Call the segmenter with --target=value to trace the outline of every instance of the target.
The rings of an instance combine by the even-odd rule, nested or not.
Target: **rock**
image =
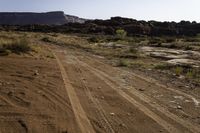
[[[127,113],[128,116],[131,116],[131,113]]]
[[[120,123],[119,126],[121,127],[125,127],[127,126],[123,123]]]
[[[173,60],[169,60],[166,62],[173,65],[184,66],[189,67],[198,66],[200,63],[200,62],[195,60],[189,59],[171,59]]]
[[[40,75],[39,74],[38,70],[35,70],[34,75],[36,76]]]
[[[10,82],[6,82],[7,86],[8,85],[12,84]]]
[[[182,75],[178,77],[180,79],[184,79],[186,77]]]
[[[96,88],[99,89],[101,89],[101,87]]]
[[[110,113],[111,116],[115,116],[115,113]]]
[[[191,87],[187,85],[184,87],[189,88]]]
[[[174,96],[175,100],[176,99],[184,100],[184,97],[182,96]]]
[[[145,89],[141,88],[140,87],[139,91],[145,91]]]
[[[177,109],[182,109],[182,107],[181,106],[177,106]]]

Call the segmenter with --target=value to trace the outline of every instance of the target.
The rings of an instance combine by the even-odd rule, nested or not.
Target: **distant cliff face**
[[[55,11],[57,12],[38,13],[33,13],[25,12],[21,13],[17,12],[4,12],[0,13],[0,24],[7,25],[30,25],[34,24],[47,25],[61,25],[69,23],[84,23],[85,21],[85,19],[82,19],[75,16],[65,15],[64,12],[60,11]]]

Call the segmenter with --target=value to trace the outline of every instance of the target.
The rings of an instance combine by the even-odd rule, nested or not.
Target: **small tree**
[[[127,32],[123,29],[120,29],[116,30],[116,32],[117,36],[121,39],[125,38],[127,36]]]

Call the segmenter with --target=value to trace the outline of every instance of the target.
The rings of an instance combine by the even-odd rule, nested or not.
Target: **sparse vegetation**
[[[159,63],[155,65],[154,66],[155,69],[166,70],[171,68],[173,66],[171,66],[167,63]]]
[[[180,67],[178,66],[174,68],[174,70],[175,74],[179,76],[180,75],[182,74],[184,69],[182,68],[184,67]]]
[[[19,38],[21,39],[9,40],[1,40],[0,43],[0,53],[4,55],[7,55],[12,52],[13,53],[19,54],[22,53],[26,53],[32,50],[31,49],[31,48],[27,39],[23,38]]]
[[[43,37],[41,40],[45,42],[51,42],[49,38],[50,37]]]
[[[127,32],[123,29],[119,29],[117,30],[116,31],[117,37],[121,38],[119,39],[123,39],[127,36]]]
[[[120,59],[117,65],[119,67],[128,67],[129,66],[129,62],[128,61],[124,59]]]

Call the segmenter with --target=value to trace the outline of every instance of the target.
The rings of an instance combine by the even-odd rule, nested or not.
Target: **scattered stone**
[[[98,89],[101,89],[101,87],[98,87]]]
[[[120,123],[119,126],[121,127],[125,127],[127,126],[123,123]]]
[[[178,77],[180,79],[184,79],[186,77],[182,75]]]
[[[200,101],[195,98],[192,98],[193,101],[196,107],[198,107],[200,103]]]
[[[184,87],[189,88],[191,87],[187,85],[187,86]]]
[[[38,70],[35,70],[34,75],[36,76],[40,75],[39,74]]]
[[[170,101],[170,103],[176,103],[176,101]]]
[[[126,114],[129,116],[131,116],[131,114],[129,113]]]
[[[115,116],[115,113],[110,113],[111,116]]]
[[[140,87],[139,91],[145,91],[145,89],[141,88]]]
[[[185,100],[186,103],[192,102],[189,100]]]
[[[7,86],[8,85],[12,84],[10,82],[6,82]]]
[[[181,106],[177,106],[177,109],[182,109],[182,107]]]
[[[175,100],[176,99],[184,100],[184,97],[182,96],[174,96]]]

